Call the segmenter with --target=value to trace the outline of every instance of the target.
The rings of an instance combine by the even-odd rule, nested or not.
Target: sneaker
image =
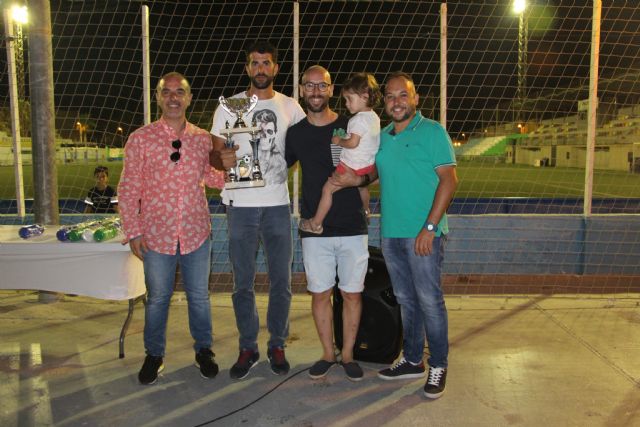
[[[267,355],[270,362],[272,372],[276,375],[285,375],[289,373],[290,365],[285,356],[284,348],[280,347],[273,347],[268,349]]]
[[[334,361],[319,360],[313,364],[309,370],[309,377],[313,379],[319,379],[325,377],[330,369],[332,367],[337,363]]]
[[[447,370],[446,368],[438,367],[433,367],[429,366],[429,372],[427,381],[424,387],[424,393],[426,397],[432,399],[436,399],[440,397],[444,392],[446,380]]]
[[[245,378],[248,374],[251,368],[255,366],[259,359],[259,352],[252,350],[244,349],[241,350],[237,361],[230,370],[230,377],[233,379],[241,379]]]
[[[411,363],[402,357],[401,359],[392,366],[378,372],[378,377],[385,380],[408,379],[424,377],[425,371],[425,367],[422,361],[417,366]]]
[[[213,379],[219,372],[219,368],[214,358],[215,354],[211,350],[207,348],[201,348],[195,355],[196,366],[200,369],[200,373],[203,378]]]
[[[341,362],[341,364],[349,380],[356,382],[362,380],[364,374],[362,369],[357,363],[352,361],[352,362],[345,363]]]
[[[138,375],[139,382],[144,385],[150,385],[155,383],[157,379],[158,375],[164,368],[163,361],[163,357],[147,355],[141,368]]]

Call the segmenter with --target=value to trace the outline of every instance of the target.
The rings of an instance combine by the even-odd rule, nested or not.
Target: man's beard
[[[304,98],[305,102],[306,105],[308,110],[315,113],[318,112],[318,113],[324,111],[328,106],[328,99],[324,98],[323,97],[323,101],[321,104],[317,106],[313,105],[309,102],[308,102],[307,98]]]
[[[407,120],[413,116],[417,110],[413,109],[409,109],[407,108],[404,115],[400,118],[396,119],[394,115],[390,115],[391,120],[394,122],[403,122]]]
[[[271,85],[273,81],[273,77],[270,77],[264,74],[260,74],[251,78],[252,84],[256,89],[265,89],[271,86]],[[265,78],[264,82],[259,82],[256,77],[263,77]]]

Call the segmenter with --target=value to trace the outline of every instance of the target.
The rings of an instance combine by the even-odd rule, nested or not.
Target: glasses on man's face
[[[331,84],[324,82],[315,83],[311,82],[302,83],[304,88],[306,92],[311,92],[316,88],[321,92],[326,92]]]
[[[182,144],[180,140],[175,140],[173,141],[172,142],[172,147],[178,151],[173,152],[170,156],[170,159],[174,162],[178,162],[180,159],[181,155],[180,153],[180,149]]]

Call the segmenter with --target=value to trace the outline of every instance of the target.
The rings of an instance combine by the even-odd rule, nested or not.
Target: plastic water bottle
[[[78,225],[73,225],[69,226],[64,226],[60,227],[56,234],[57,239],[62,242],[70,240],[69,239],[69,234],[78,227],[76,226]]]
[[[106,240],[114,238],[118,233],[121,227],[120,220],[118,219],[111,219],[103,222],[101,226],[93,232],[93,238],[96,242],[100,242]]]
[[[93,238],[96,242],[100,242],[114,238],[118,233],[119,229],[115,224],[111,224],[103,227],[98,228],[93,234]]]
[[[82,236],[82,232],[83,230],[78,227],[70,231],[67,235],[68,240],[73,242],[81,240]]]
[[[67,233],[67,237],[69,241],[75,242],[81,240],[83,237],[83,232],[88,228],[96,224],[96,221],[86,221],[88,222],[79,223],[72,229]]]
[[[97,229],[99,229],[101,225],[99,223],[89,227],[85,228],[82,232],[81,239],[87,242],[93,242],[94,240],[94,234]]]
[[[24,226],[19,229],[19,236],[24,239],[27,239],[36,236],[42,235],[45,231],[45,227],[40,224],[33,224]]]
[[[119,218],[110,218],[97,221],[92,225],[84,230],[82,234],[82,239],[88,242],[100,241],[95,239],[95,233],[101,229],[109,228],[114,227],[119,227]],[[116,228],[116,232],[113,236],[118,233]]]

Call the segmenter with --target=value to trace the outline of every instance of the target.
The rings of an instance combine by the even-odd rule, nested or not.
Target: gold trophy
[[[223,109],[236,120],[231,128],[229,122],[227,121],[224,129],[220,131],[220,134],[226,137],[225,147],[229,148],[234,147],[233,136],[242,133],[250,133],[250,143],[252,150],[252,155],[246,154],[237,159],[236,166],[227,171],[227,181],[225,184],[225,189],[235,189],[261,187],[265,185],[260,167],[258,156],[259,133],[260,129],[254,121],[249,128],[246,124],[242,117],[254,109],[258,101],[257,95],[254,95],[250,98],[224,98],[224,96],[219,96],[219,102]]]

